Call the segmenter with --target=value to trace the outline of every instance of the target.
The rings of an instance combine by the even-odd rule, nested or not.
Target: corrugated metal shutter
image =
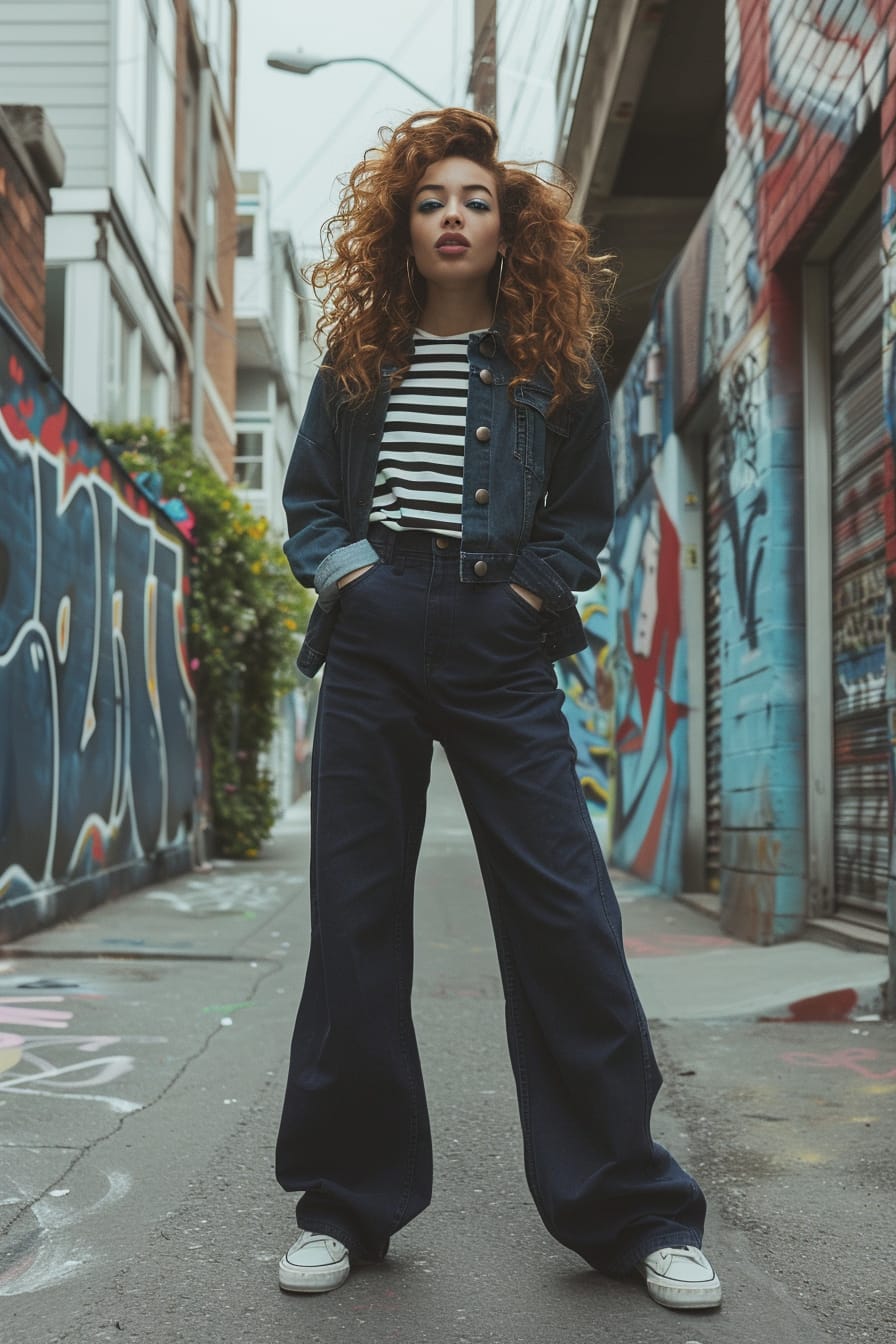
[[[705,466],[705,614],[706,798],[706,850],[705,877],[707,890],[719,893],[721,872],[720,860],[721,842],[721,761],[722,747],[721,724],[721,624],[720,563],[720,540],[722,513],[723,436],[719,430],[709,437]]]
[[[888,857],[888,752],[885,675],[886,578],[884,508],[884,454],[888,445],[883,400],[881,325],[884,304],[880,256],[879,207],[875,203],[831,263],[832,497],[833,586],[834,808],[835,889],[838,905],[885,912]]]

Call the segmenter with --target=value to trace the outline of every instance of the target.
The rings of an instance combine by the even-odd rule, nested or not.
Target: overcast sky
[[[237,156],[240,169],[265,169],[272,183],[274,227],[290,229],[304,262],[317,253],[320,224],[334,211],[337,195],[334,179],[351,168],[376,141],[379,126],[394,124],[425,105],[412,89],[374,64],[338,64],[304,77],[269,69],[264,62],[270,50],[303,48],[307,54],[373,55],[393,65],[437,99],[438,104],[465,103],[472,38],[472,0],[388,0],[388,4],[361,0],[243,0],[239,8],[239,38]]]
[[[386,61],[432,95],[437,105],[466,104],[472,45],[473,0],[268,0],[242,0],[239,7],[238,162],[241,169],[265,169],[272,183],[273,226],[290,230],[304,263],[320,254],[320,224],[334,212],[338,193],[335,178],[351,169],[376,141],[380,125],[393,125],[424,106],[423,100],[402,81],[373,64],[336,64],[304,77],[270,69],[264,64],[269,51],[302,49],[314,55],[372,55]],[[553,156],[556,130],[553,90],[566,11],[576,7],[558,0],[501,0],[498,10],[499,114],[502,156],[530,160]]]

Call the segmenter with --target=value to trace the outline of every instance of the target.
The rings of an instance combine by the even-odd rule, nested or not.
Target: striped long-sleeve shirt
[[[461,532],[462,495],[468,376],[468,332],[444,338],[417,330],[410,367],[402,383],[391,391],[381,444],[370,519],[395,529],[421,529],[458,537]]]

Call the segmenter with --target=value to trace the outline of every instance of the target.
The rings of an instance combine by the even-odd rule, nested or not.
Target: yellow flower
[[[221,503],[221,507],[223,511],[230,511],[232,506],[230,500],[224,499]]]
[[[291,618],[287,618],[284,622],[286,628],[291,631],[296,631],[298,628],[296,621]]]
[[[255,561],[251,566],[251,572],[256,575],[260,574],[262,572],[263,566],[260,561]]]

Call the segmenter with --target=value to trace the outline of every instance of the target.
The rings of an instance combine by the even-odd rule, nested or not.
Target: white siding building
[[[318,360],[312,337],[316,316],[311,289],[302,279],[290,234],[271,229],[270,185],[263,172],[241,171],[237,201],[237,251],[235,285],[235,307],[238,343],[235,480],[255,510],[268,519],[274,537],[285,539],[285,521],[281,499],[285,472]],[[286,809],[308,785],[308,734],[316,687],[300,687],[280,701],[278,726],[267,754],[267,764],[275,780],[280,810]]]
[[[172,0],[31,0],[0,0],[0,82],[6,101],[37,103],[46,109],[66,153],[66,185],[53,191],[53,214],[48,221],[46,249],[48,272],[48,359],[68,395],[88,419],[135,418],[143,414],[170,424],[176,389],[176,344],[185,337],[172,304],[172,239],[175,84],[175,8]]]
[[[318,359],[312,338],[316,318],[311,291],[301,276],[290,234],[271,230],[270,185],[263,172],[242,171],[237,202],[237,247],[235,296],[238,342],[237,392],[237,452],[234,465],[235,477],[255,509],[269,520],[277,535],[285,536],[281,497],[286,468]]]

